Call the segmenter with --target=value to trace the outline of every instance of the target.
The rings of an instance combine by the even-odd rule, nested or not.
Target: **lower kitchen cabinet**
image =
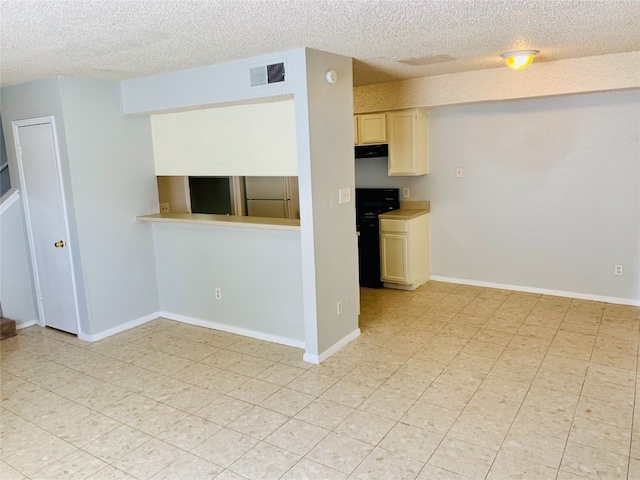
[[[381,278],[386,287],[413,290],[427,282],[430,276],[429,227],[429,214],[423,214],[407,220],[393,219],[386,219],[381,214],[380,221],[381,247]]]

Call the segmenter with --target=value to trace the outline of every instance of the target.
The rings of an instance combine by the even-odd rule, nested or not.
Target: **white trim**
[[[93,342],[98,341],[144,324],[163,316],[158,311],[144,316],[125,323],[109,329],[92,335],[81,333],[78,334],[78,338],[85,341]]]
[[[319,364],[324,361],[360,335],[361,333],[359,328],[358,328],[352,332],[341,339],[328,349],[318,355],[314,354],[306,353],[303,356],[303,361],[312,363]]]
[[[431,280],[436,281],[461,284],[475,286],[510,290],[531,293],[565,297],[588,300],[617,304],[637,306],[640,306],[640,300],[616,297],[605,296],[589,294],[584,294],[575,292],[554,290],[532,287],[509,285],[449,277],[432,275]]]
[[[29,320],[31,321],[19,322],[21,323],[16,322],[16,330],[18,330],[33,326],[38,324],[37,320]]]
[[[266,341],[304,349],[306,344],[302,341],[286,337],[279,336],[235,326],[197,318],[162,311],[157,314],[162,317],[180,322],[203,327],[240,335]]]
[[[17,202],[20,197],[19,189],[15,189],[11,188],[5,195],[0,204],[0,215],[4,214],[15,202]]]
[[[41,297],[40,278],[38,273],[34,240],[28,201],[28,194],[24,172],[18,129],[23,127],[48,124],[51,130],[55,157],[55,165],[60,192],[64,218],[64,224],[70,263],[73,298],[76,316],[76,331],[79,336],[82,332],[80,322],[80,313],[77,290],[77,283],[74,266],[75,248],[71,239],[66,198],[63,178],[60,152],[54,116],[47,116],[23,120],[13,121],[12,126],[21,190],[24,196],[23,205],[25,217],[25,221],[31,258],[31,263],[36,291],[36,295],[39,318],[38,324],[46,327],[46,319],[44,313],[44,308]]]

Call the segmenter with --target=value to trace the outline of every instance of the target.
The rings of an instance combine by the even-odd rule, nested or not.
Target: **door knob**
[[[54,245],[57,248],[63,248],[65,246],[65,242],[62,240],[55,242]]]

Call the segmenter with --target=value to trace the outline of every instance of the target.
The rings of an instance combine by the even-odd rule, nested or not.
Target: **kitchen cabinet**
[[[389,154],[388,161],[388,176],[406,176],[423,175],[429,172],[427,143],[428,139],[428,115],[425,109],[410,109],[408,110],[393,111],[387,113]]]
[[[385,287],[413,290],[425,283],[430,279],[429,225],[429,214],[427,213],[405,220],[384,218],[384,214],[380,216],[381,262],[381,277]]]
[[[354,115],[354,141],[356,145],[378,144],[387,143],[386,120],[386,113],[373,113],[375,114]]]

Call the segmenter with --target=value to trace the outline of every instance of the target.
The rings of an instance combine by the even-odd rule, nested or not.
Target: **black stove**
[[[378,215],[393,210],[400,208],[399,189],[395,188],[355,188],[355,198],[357,229],[359,233],[358,241],[359,255],[359,270],[360,286],[372,288],[382,288],[383,283],[380,279],[380,243]]]

